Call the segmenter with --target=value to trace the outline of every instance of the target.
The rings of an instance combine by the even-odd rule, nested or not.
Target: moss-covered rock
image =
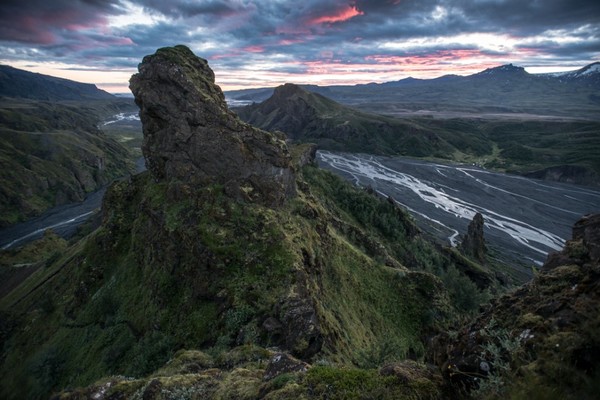
[[[553,398],[570,399],[593,398],[597,395],[597,378],[600,374],[600,343],[597,333],[600,326],[600,314],[597,306],[600,299],[598,288],[600,280],[600,263],[594,252],[600,230],[600,214],[583,217],[574,227],[573,240],[568,242],[562,252],[549,256],[548,261],[531,282],[495,300],[490,307],[473,322],[460,330],[456,336],[446,334],[437,338],[430,354],[440,365],[447,379],[456,390],[475,390],[478,395],[496,398]]]
[[[447,295],[441,276],[454,267],[451,261],[420,235],[410,217],[392,201],[355,187],[309,163],[295,169],[282,139],[239,122],[226,108],[206,64],[184,48],[162,49],[143,64],[132,85],[142,101],[147,157],[152,158],[151,171],[114,183],[104,196],[101,227],[65,251],[63,255],[32,276],[1,301],[4,345],[0,362],[1,396],[8,399],[39,398],[68,387],[92,385],[80,393],[121,398],[176,398],[181,395],[203,398],[252,398],[302,392],[308,398],[327,398],[331,387],[339,388],[330,398],[359,398],[361,391],[385,398],[436,396],[437,390],[427,382],[402,382],[396,375],[382,376],[374,369],[359,369],[355,366],[379,367],[379,363],[422,357],[428,338],[445,328],[457,311],[456,299]],[[291,370],[264,382],[265,370],[273,355],[269,346],[308,363],[318,362],[331,367]],[[172,84],[166,115],[148,82],[156,72]],[[239,195],[248,179],[260,185],[275,176],[281,178],[277,192],[260,191],[260,197]],[[221,145],[234,143],[233,152],[217,154],[202,141],[209,136]],[[297,151],[298,160],[310,158],[312,147]],[[171,143],[164,152],[154,134]],[[45,311],[40,299],[51,299],[53,307]],[[130,379],[112,378],[94,384],[101,376],[126,376]],[[197,141],[191,151],[181,137]],[[227,166],[229,156],[236,157],[235,167]],[[218,163],[205,170],[207,159]],[[241,174],[233,180],[223,179],[235,173]]]

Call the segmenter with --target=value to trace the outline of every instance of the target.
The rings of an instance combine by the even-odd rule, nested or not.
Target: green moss
[[[260,386],[262,382],[262,377],[263,371],[259,370],[251,370],[243,368],[237,368],[227,375],[217,390],[214,396],[214,400],[253,400],[258,397]]]
[[[24,366],[38,358],[37,350],[50,347],[61,357],[60,368],[51,371],[52,388],[86,385],[102,376],[123,375],[138,377],[151,373],[173,357],[173,361],[157,374],[164,375],[183,374],[207,367],[208,361],[183,360],[176,352],[182,348],[210,349],[215,365],[225,367],[263,368],[270,355],[255,345],[285,344],[298,355],[309,351],[315,344],[302,336],[290,343],[268,336],[261,324],[270,316],[281,320],[298,300],[314,309],[322,347],[318,357],[346,364],[359,363],[370,350],[385,347],[384,338],[394,345],[371,359],[371,363],[400,359],[408,355],[423,355],[423,337],[445,325],[452,311],[440,280],[426,270],[443,269],[443,257],[416,235],[411,220],[393,204],[357,190],[328,173],[308,168],[303,174],[307,182],[296,198],[278,210],[232,200],[218,186],[190,187],[180,182],[154,183],[148,173],[114,184],[105,195],[104,224],[34,280],[33,276],[12,299],[23,298],[10,312],[27,316],[14,322],[24,328],[7,340],[3,370],[8,395],[30,376]],[[50,312],[40,318],[29,310],[41,299],[41,291],[26,295],[26,288],[44,287],[47,278],[52,283]],[[253,378],[230,393],[255,393],[255,382]],[[414,250],[410,271],[396,260]],[[36,390],[48,390],[42,378],[29,386]],[[44,322],[44,330],[36,329],[38,322]]]
[[[344,400],[361,399],[434,399],[440,396],[439,390],[434,384],[423,382],[406,383],[394,376],[380,376],[376,370],[346,369],[329,367],[314,367],[308,371],[303,383],[307,388],[311,398],[318,399]]]

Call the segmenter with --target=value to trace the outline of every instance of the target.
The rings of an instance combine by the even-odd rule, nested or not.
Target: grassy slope
[[[101,133],[96,126],[100,120],[128,106],[122,100],[112,101],[50,103],[6,98],[0,101],[0,178],[2,185],[0,192],[0,226],[14,223],[39,214],[50,207],[68,202],[82,200],[89,193],[117,178],[127,174],[133,168],[128,151],[113,140]]]
[[[298,141],[315,142],[322,149],[390,155],[400,155],[431,158],[462,162],[476,163],[489,168],[516,173],[524,173],[556,166],[572,166],[581,167],[581,171],[574,174],[573,181],[586,184],[600,184],[600,141],[598,137],[600,122],[592,121],[565,121],[458,118],[438,119],[423,117],[397,118],[363,112],[344,106],[322,96],[299,89],[294,95],[284,98],[272,98],[262,103],[238,109],[240,116],[251,123],[268,130],[282,130]],[[385,111],[385,106],[374,110],[370,105],[369,110]],[[364,87],[363,92],[368,94],[369,90]],[[398,88],[399,93],[408,89]],[[503,99],[496,99],[501,104]]]
[[[299,141],[316,143],[323,149],[393,155],[392,154],[415,156],[422,156],[434,154],[441,156],[455,150],[432,130],[427,129],[411,120],[401,120],[390,117],[362,112],[337,103],[321,95],[309,92],[294,85],[286,85],[276,90],[274,96],[263,103],[249,106],[236,110],[241,118],[254,125],[269,130],[282,130],[291,138]]]
[[[423,337],[444,325],[453,314],[476,309],[478,304],[463,304],[459,289],[474,301],[479,295],[473,284],[461,275],[448,279],[455,267],[417,234],[409,218],[394,205],[350,186],[331,174],[308,166],[300,179],[300,195],[279,210],[235,202],[224,196],[219,187],[192,188],[178,183],[155,184],[144,174],[114,185],[105,198],[105,221],[101,229],[56,257],[54,262],[36,271],[28,280],[1,300],[5,343],[2,355],[2,393],[5,398],[36,398],[66,386],[85,385],[104,375],[142,376],[158,368],[179,348],[224,349],[241,344],[281,344],[282,339],[269,334],[260,326],[268,315],[283,321],[306,304],[315,309],[323,341],[322,350],[314,356],[344,364],[360,362],[365,351],[382,346],[381,340],[392,346],[395,358],[423,353]],[[311,343],[299,336],[283,344],[297,355],[310,354]],[[450,301],[439,277],[424,271],[436,272],[449,285]],[[411,267],[412,273],[397,260]]]

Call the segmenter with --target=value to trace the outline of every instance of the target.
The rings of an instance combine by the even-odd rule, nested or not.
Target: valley
[[[56,206],[45,211],[40,215],[26,221],[0,229],[0,248],[7,249],[21,246],[42,237],[47,229],[52,229],[58,236],[69,239],[76,231],[78,226],[82,224],[100,209],[107,186],[105,185],[96,191],[86,194],[85,198],[81,201]],[[101,130],[109,137],[122,144],[129,150],[132,158],[137,156],[135,163],[135,172],[139,173],[145,170],[144,160],[141,156],[141,124],[139,120],[138,111],[128,111],[115,114],[106,118],[100,125]]]
[[[316,156],[320,166],[333,171],[358,185],[371,188],[385,196],[390,196],[413,215],[422,229],[441,240],[446,245],[456,246],[467,231],[467,226],[477,211],[483,214],[485,225],[485,238],[493,256],[514,267],[513,273],[521,282],[531,276],[531,266],[541,266],[550,252],[560,250],[570,235],[572,224],[582,215],[597,211],[600,204],[600,191],[587,187],[540,181],[512,175],[497,173],[470,165],[433,163],[409,158],[377,156],[319,151]]]
[[[594,119],[593,74],[573,75],[573,83],[558,94],[574,104],[555,114],[557,97],[534,97],[556,87],[556,81],[532,78],[513,65],[486,70],[465,80],[447,76],[441,85],[411,81],[346,88],[311,88],[347,102],[343,104],[290,83],[273,89],[264,102],[231,111],[207,61],[182,44],[146,56],[129,82],[137,107],[129,100],[110,98],[93,86],[36,76],[19,82],[45,98],[2,98],[4,170],[22,172],[0,177],[10,206],[0,237],[0,396],[6,399],[124,399],[387,399],[512,398],[546,389],[562,398],[584,398],[594,390],[600,344],[597,339],[600,215],[592,215],[600,206],[598,121]],[[22,213],[38,188],[45,198],[33,212]],[[75,185],[76,196],[68,197],[56,187],[64,181]],[[35,175],[23,191],[18,186],[22,173]],[[516,97],[514,89],[532,88],[529,97]],[[498,86],[503,93],[495,98],[481,96]],[[79,93],[103,98],[72,100]],[[451,100],[459,88],[467,88],[458,101]],[[397,117],[382,114],[395,108]],[[230,98],[232,105],[248,99]],[[61,167],[60,179],[51,173]]]

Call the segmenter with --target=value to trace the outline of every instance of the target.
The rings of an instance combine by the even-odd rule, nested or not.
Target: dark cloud
[[[202,1],[180,0],[169,1],[155,0],[3,0],[0,6],[0,58],[27,61],[58,61],[101,68],[134,68],[144,55],[152,53],[159,47],[181,43],[189,46],[201,56],[226,69],[245,68],[262,62],[261,70],[300,74],[308,70],[302,63],[327,62],[355,64],[365,63],[365,72],[374,64],[389,62],[409,62],[430,57],[438,57],[440,64],[449,63],[457,57],[472,55],[479,57],[504,57],[511,62],[517,55],[528,62],[535,62],[535,54],[543,55],[543,62],[584,60],[588,62],[600,56],[600,2],[581,0],[330,0],[281,1],[209,0]],[[511,49],[461,41],[460,37],[484,33],[505,35],[518,43]],[[111,16],[128,15],[133,7],[139,7],[155,18],[152,24],[114,26],[109,24]],[[561,40],[561,36],[568,36],[574,40]]]
[[[60,41],[60,32],[79,30],[86,27],[100,26],[105,20],[106,16],[118,13],[118,1],[68,0],[55,0],[51,1],[43,0],[22,1],[16,0],[3,0],[0,6],[0,40],[20,43],[50,45]]]

